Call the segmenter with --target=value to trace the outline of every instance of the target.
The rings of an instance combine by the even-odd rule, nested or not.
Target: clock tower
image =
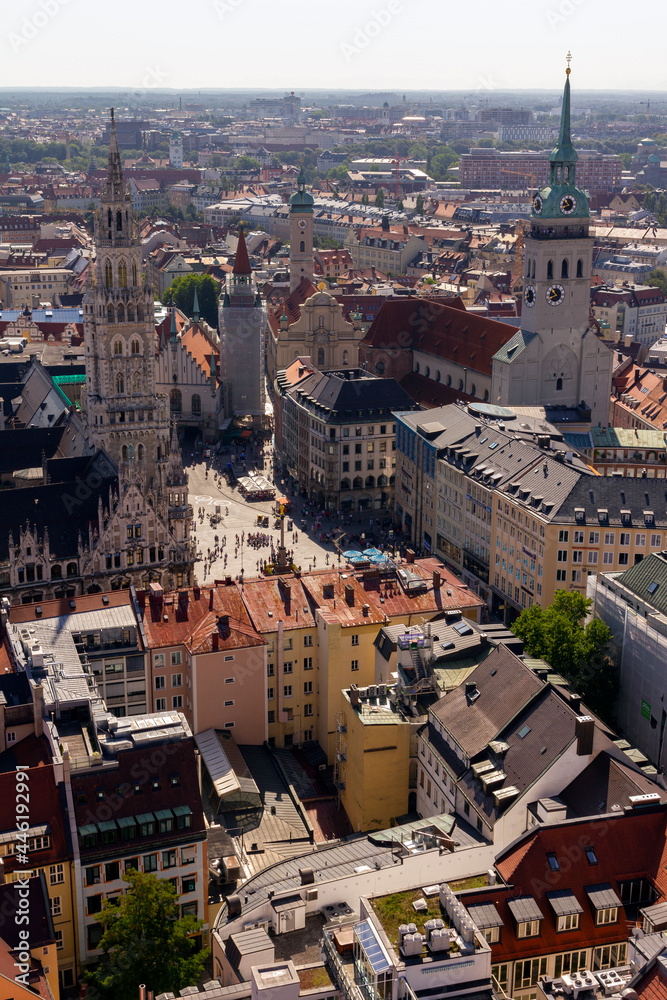
[[[492,367],[492,400],[502,405],[551,405],[589,408],[593,423],[607,423],[611,385],[611,353],[589,327],[590,295],[594,238],[589,235],[590,218],[588,197],[576,184],[577,153],[572,145],[570,127],[570,58],[569,54],[558,141],[550,155],[548,185],[536,193],[532,202],[529,228],[524,232],[523,297],[520,331],[494,356]]]
[[[307,278],[312,284],[313,280],[313,211],[314,199],[306,190],[306,181],[302,164],[298,180],[298,190],[290,197],[290,292],[294,291],[299,285],[302,279]]]

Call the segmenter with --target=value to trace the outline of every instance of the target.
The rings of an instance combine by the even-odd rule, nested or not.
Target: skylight
[[[518,734],[519,738],[523,739],[529,734],[531,730],[528,725],[524,725],[519,731]]]
[[[557,857],[555,853],[547,853],[547,859],[549,867],[552,871],[560,871],[560,866]]]
[[[659,582],[654,581],[649,584],[648,589],[648,594],[652,595],[656,592],[659,586]]]

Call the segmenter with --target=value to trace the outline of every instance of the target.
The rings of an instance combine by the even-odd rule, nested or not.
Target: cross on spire
[[[568,49],[568,52],[566,57],[567,65],[566,74],[569,76],[571,72],[570,65],[570,63],[572,58],[571,53]]]

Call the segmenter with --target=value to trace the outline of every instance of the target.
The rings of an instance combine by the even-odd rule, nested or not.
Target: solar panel
[[[372,967],[375,974],[377,975],[387,971],[391,968],[390,964],[379,941],[378,940],[372,927],[368,921],[364,921],[355,926],[355,934],[364,951],[366,956]]]

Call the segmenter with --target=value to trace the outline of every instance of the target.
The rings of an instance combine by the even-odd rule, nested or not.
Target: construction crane
[[[536,174],[532,173],[529,174],[525,171],[516,171],[501,167],[500,170],[501,177],[504,175],[511,175],[520,177],[524,179],[530,178],[530,197],[532,202],[535,185]]]
[[[647,109],[646,116],[647,121],[650,116],[650,109],[651,103],[650,99],[645,100],[647,101],[643,101],[637,102],[641,105],[645,105]],[[665,104],[665,101],[654,101],[654,104]]]

